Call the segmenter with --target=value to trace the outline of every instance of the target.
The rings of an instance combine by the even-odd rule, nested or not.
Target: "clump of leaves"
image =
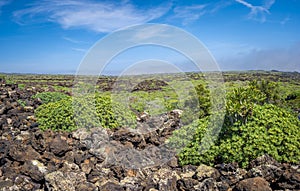
[[[108,128],[114,128],[122,126],[133,127],[135,127],[136,123],[136,117],[134,113],[128,109],[122,104],[117,102],[112,102],[111,98],[110,96],[97,94],[95,98],[96,116],[97,114],[98,119],[103,127]]]
[[[96,96],[89,95],[89,96],[80,97],[76,98],[68,98],[55,102],[51,102],[47,104],[43,104],[37,108],[36,112],[35,112],[40,128],[44,130],[47,129],[51,129],[56,131],[60,130],[65,131],[72,131],[78,128],[84,127],[89,128],[94,127],[101,126],[105,128],[113,128],[123,126],[127,126],[134,127],[136,119],[134,115],[127,110],[123,105],[116,103],[112,103],[109,96],[96,95]]]
[[[37,98],[41,99],[41,100],[43,104],[47,104],[53,102],[59,101],[65,99],[69,98],[71,97],[63,93],[59,92],[43,92],[41,93],[37,93],[36,95],[32,96],[33,99],[37,99]]]
[[[18,88],[22,90],[24,90],[26,86],[24,85],[26,84],[18,84]]]
[[[211,105],[210,94],[209,90],[206,88],[204,84],[199,84],[195,86],[195,91],[190,91],[188,95],[188,96],[184,102],[184,106],[187,110],[183,111],[183,116],[181,117],[181,121],[183,124],[187,124],[196,119],[202,118],[210,115],[210,109]]]
[[[272,82],[268,80],[264,80],[258,81],[259,80],[254,80],[249,83],[250,86],[258,90],[265,95],[265,99],[264,102],[267,103],[278,104],[280,101],[279,95],[278,86],[275,82]]]
[[[26,105],[26,102],[23,100],[19,99],[18,101],[17,99],[18,104],[23,107],[27,106]]]

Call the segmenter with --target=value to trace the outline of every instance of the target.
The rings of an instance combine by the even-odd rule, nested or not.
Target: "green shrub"
[[[296,117],[286,110],[270,104],[267,104],[262,106],[256,105],[253,109],[253,115],[249,118],[247,123],[242,125],[238,123],[234,124],[233,126],[227,127],[231,133],[221,140],[219,150],[223,162],[230,162],[234,161],[239,162],[243,167],[247,166],[250,161],[264,154],[268,154],[278,161],[283,162],[300,162],[300,125],[298,120]]]
[[[246,167],[250,161],[264,154],[268,154],[278,161],[283,162],[300,162],[300,136],[300,124],[296,117],[286,110],[270,104],[268,104],[261,106],[256,104],[253,108],[253,115],[249,117],[246,124],[242,124],[238,122],[231,126],[223,126],[222,130],[227,132],[224,136],[219,138],[209,150],[203,154],[200,153],[201,149],[201,141],[208,125],[208,120],[206,119],[199,120],[190,125],[194,126],[198,124],[196,132],[192,140],[182,151],[179,155],[180,162],[182,165],[187,164],[193,164],[197,165],[202,163],[212,165],[220,162],[224,163],[233,162],[238,162],[242,167]],[[178,134],[185,136],[184,132],[189,132],[185,129],[190,127],[185,127],[179,130]]]
[[[181,118],[181,122],[184,124],[188,124],[192,121],[196,119],[202,118],[210,115],[211,102],[210,97],[210,92],[203,84],[199,84],[195,86],[195,91],[191,91],[189,92],[187,97],[184,102],[184,107],[185,109]]]
[[[72,103],[71,99],[65,99],[55,102],[51,102],[47,104],[44,104],[40,106],[36,109],[35,114],[37,118],[37,122],[39,123],[39,128],[43,129],[41,130],[51,129],[55,131],[61,130],[64,131],[71,131],[76,129],[76,125],[74,120],[73,113]]]
[[[181,165],[188,164],[195,164],[197,165],[202,163],[210,165],[218,163],[238,162],[242,167],[246,167],[250,161],[264,154],[268,154],[278,161],[283,162],[292,162],[296,163],[300,162],[300,123],[296,116],[288,110],[272,104],[266,103],[266,94],[251,85],[239,88],[235,88],[227,94],[226,112],[225,121],[219,134],[219,138],[215,143],[207,152],[201,153],[204,144],[203,140],[204,134],[208,133],[207,131],[209,124],[208,118],[204,118],[180,129],[174,132],[170,142],[174,144],[183,145],[177,140],[181,138],[175,134],[179,134],[184,137],[192,129],[196,129],[192,139],[188,144],[186,138],[184,145],[188,145],[179,153],[179,157]]]
[[[253,108],[256,104],[260,105],[264,104],[264,101],[266,98],[265,94],[260,91],[252,86],[246,86],[242,87],[236,88],[229,92],[228,93],[226,97],[227,102],[226,105],[226,116],[225,121],[226,125],[232,125],[237,122],[246,123],[249,116],[251,116]]]
[[[33,99],[37,99],[37,98],[41,99],[41,100],[43,104],[47,104],[51,102],[54,102],[62,100],[71,97],[63,93],[59,92],[43,92],[41,93],[37,93],[36,95],[32,96]]]
[[[135,114],[128,109],[123,105],[117,102],[112,102],[110,96],[104,95],[100,95],[98,94],[95,99],[96,100],[95,104],[96,108],[96,114],[102,126],[106,128],[114,128],[122,126],[133,127],[135,127],[136,123],[136,118]]]
[[[204,136],[207,132],[207,128],[209,124],[209,118],[205,118],[196,120],[192,123],[188,125],[184,126],[178,130],[174,131],[172,136],[168,139],[168,143],[169,147],[170,147],[178,152],[180,152],[179,156],[179,160],[182,165],[191,164],[198,165],[203,163],[206,164],[213,165],[216,157],[218,153],[217,146],[214,145],[204,153],[204,148],[208,142],[201,144]]]
[[[280,101],[279,97],[278,84],[275,83],[268,80],[264,80],[258,81],[259,80],[254,80],[249,83],[249,85],[263,93],[265,95],[265,99],[264,102],[267,103],[278,104]]]
[[[163,91],[156,91],[150,92],[138,91],[134,92],[129,95],[125,93],[119,94],[124,98],[120,98],[120,100],[126,98],[128,98],[128,105],[130,109],[134,112],[139,113],[146,112],[153,116],[154,115],[158,115],[169,111],[174,109],[178,109],[178,99],[177,95],[174,91],[170,90],[169,90],[165,92]]]
[[[116,103],[111,103],[109,96],[103,96],[99,95],[93,96],[88,96],[77,98],[67,98],[56,102],[52,102],[39,106],[36,111],[36,115],[40,128],[44,130],[47,129],[51,129],[56,131],[60,130],[65,131],[72,131],[78,128],[83,127],[89,128],[94,127],[100,126],[107,128],[113,128],[121,126],[128,126],[133,127],[135,124],[135,116],[131,113],[124,107],[120,104]]]

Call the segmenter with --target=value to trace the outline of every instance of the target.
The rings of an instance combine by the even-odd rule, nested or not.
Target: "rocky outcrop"
[[[300,190],[300,170],[299,165],[283,164],[277,162],[269,156],[265,155],[252,161],[247,169],[242,169],[236,163],[221,164],[211,167],[204,165],[195,166],[191,165],[180,166],[176,157],[163,143],[180,125],[177,111],[164,114],[152,118],[148,116],[139,121],[137,129],[127,129],[123,128],[110,130],[100,128],[86,129],[80,129],[71,133],[64,133],[49,131],[41,131],[35,121],[33,111],[38,105],[36,101],[30,99],[36,90],[21,91],[15,85],[1,85],[0,91],[0,190],[23,190],[82,191],[113,190],[136,191],[144,190],[149,191],[163,190],[167,191],[200,190],[216,190],[223,191],[232,190],[239,191],[262,190]],[[25,108],[18,103],[19,99],[25,100],[29,108]]]

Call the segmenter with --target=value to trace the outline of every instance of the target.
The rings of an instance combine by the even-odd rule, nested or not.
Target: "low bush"
[[[181,150],[179,156],[181,165],[188,164],[193,164],[197,165],[202,163],[210,165],[218,163],[238,162],[242,167],[246,167],[250,161],[264,154],[268,154],[280,162],[287,162],[300,163],[300,122],[293,113],[286,109],[266,102],[266,94],[253,86],[253,85],[243,87],[234,89],[228,93],[225,121],[223,124],[218,140],[205,153],[201,153],[204,144],[203,137],[207,132],[209,124],[209,117],[194,121],[195,122],[176,131],[169,141],[171,144],[179,146],[183,144],[187,146]],[[195,128],[192,139],[188,143],[182,141],[178,135],[183,135]]]
[[[207,118],[196,121],[185,128],[194,128],[196,127],[190,127],[198,125],[193,138],[181,152],[179,155],[180,162],[182,165],[187,164],[193,164],[197,165],[202,163],[210,165],[218,163],[238,162],[242,167],[246,167],[250,161],[264,154],[268,154],[278,161],[281,162],[292,162],[296,163],[300,162],[300,136],[300,124],[297,118],[292,114],[286,110],[270,104],[267,104],[262,106],[256,104],[253,108],[253,114],[248,119],[247,123],[243,124],[237,122],[231,126],[224,125],[222,129],[221,136],[207,152],[201,154],[201,141],[207,130],[207,127],[209,123]],[[178,130],[178,134],[184,135],[185,129]],[[172,140],[177,144],[178,144],[178,140]]]
[[[47,104],[51,102],[54,102],[62,100],[68,98],[69,98],[71,97],[63,93],[59,92],[43,92],[41,93],[37,93],[36,95],[32,96],[33,99],[37,99],[37,98],[41,99],[41,100],[43,104]]]
[[[65,131],[72,131],[78,128],[84,127],[89,128],[94,127],[101,126],[105,128],[113,128],[121,126],[128,126],[133,127],[135,124],[136,117],[126,109],[123,105],[116,103],[112,103],[109,96],[95,95],[97,96],[88,96],[77,98],[67,98],[56,102],[52,102],[39,106],[35,112],[39,126],[43,130],[47,129],[51,129],[56,131],[60,130]]]

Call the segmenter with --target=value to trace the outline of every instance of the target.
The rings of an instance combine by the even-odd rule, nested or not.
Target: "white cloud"
[[[201,16],[205,14],[205,8],[207,5],[202,4],[202,5],[184,6],[175,7],[173,10],[174,14],[175,14],[174,17],[177,18],[183,19],[183,24],[186,24],[193,21],[198,20]]]
[[[249,8],[250,9],[249,18],[249,19],[253,19],[261,22],[265,22],[266,20],[266,14],[270,14],[270,11],[269,11],[271,7],[275,2],[275,0],[266,0],[262,5],[258,6],[254,5],[243,0],[234,0],[237,2]]]
[[[29,8],[17,11],[14,12],[14,16],[19,23],[21,24],[29,20],[31,22],[40,19],[44,21],[46,16],[48,21],[54,22],[60,24],[64,29],[75,28],[83,28],[99,32],[110,32],[119,28],[131,25],[145,23],[160,17],[166,13],[171,8],[168,6],[160,6],[150,9],[144,10],[138,9],[128,2],[126,1],[122,3],[113,3],[108,1],[104,2],[100,2],[75,0],[67,0],[63,1],[57,0],[42,0],[30,5]]]

